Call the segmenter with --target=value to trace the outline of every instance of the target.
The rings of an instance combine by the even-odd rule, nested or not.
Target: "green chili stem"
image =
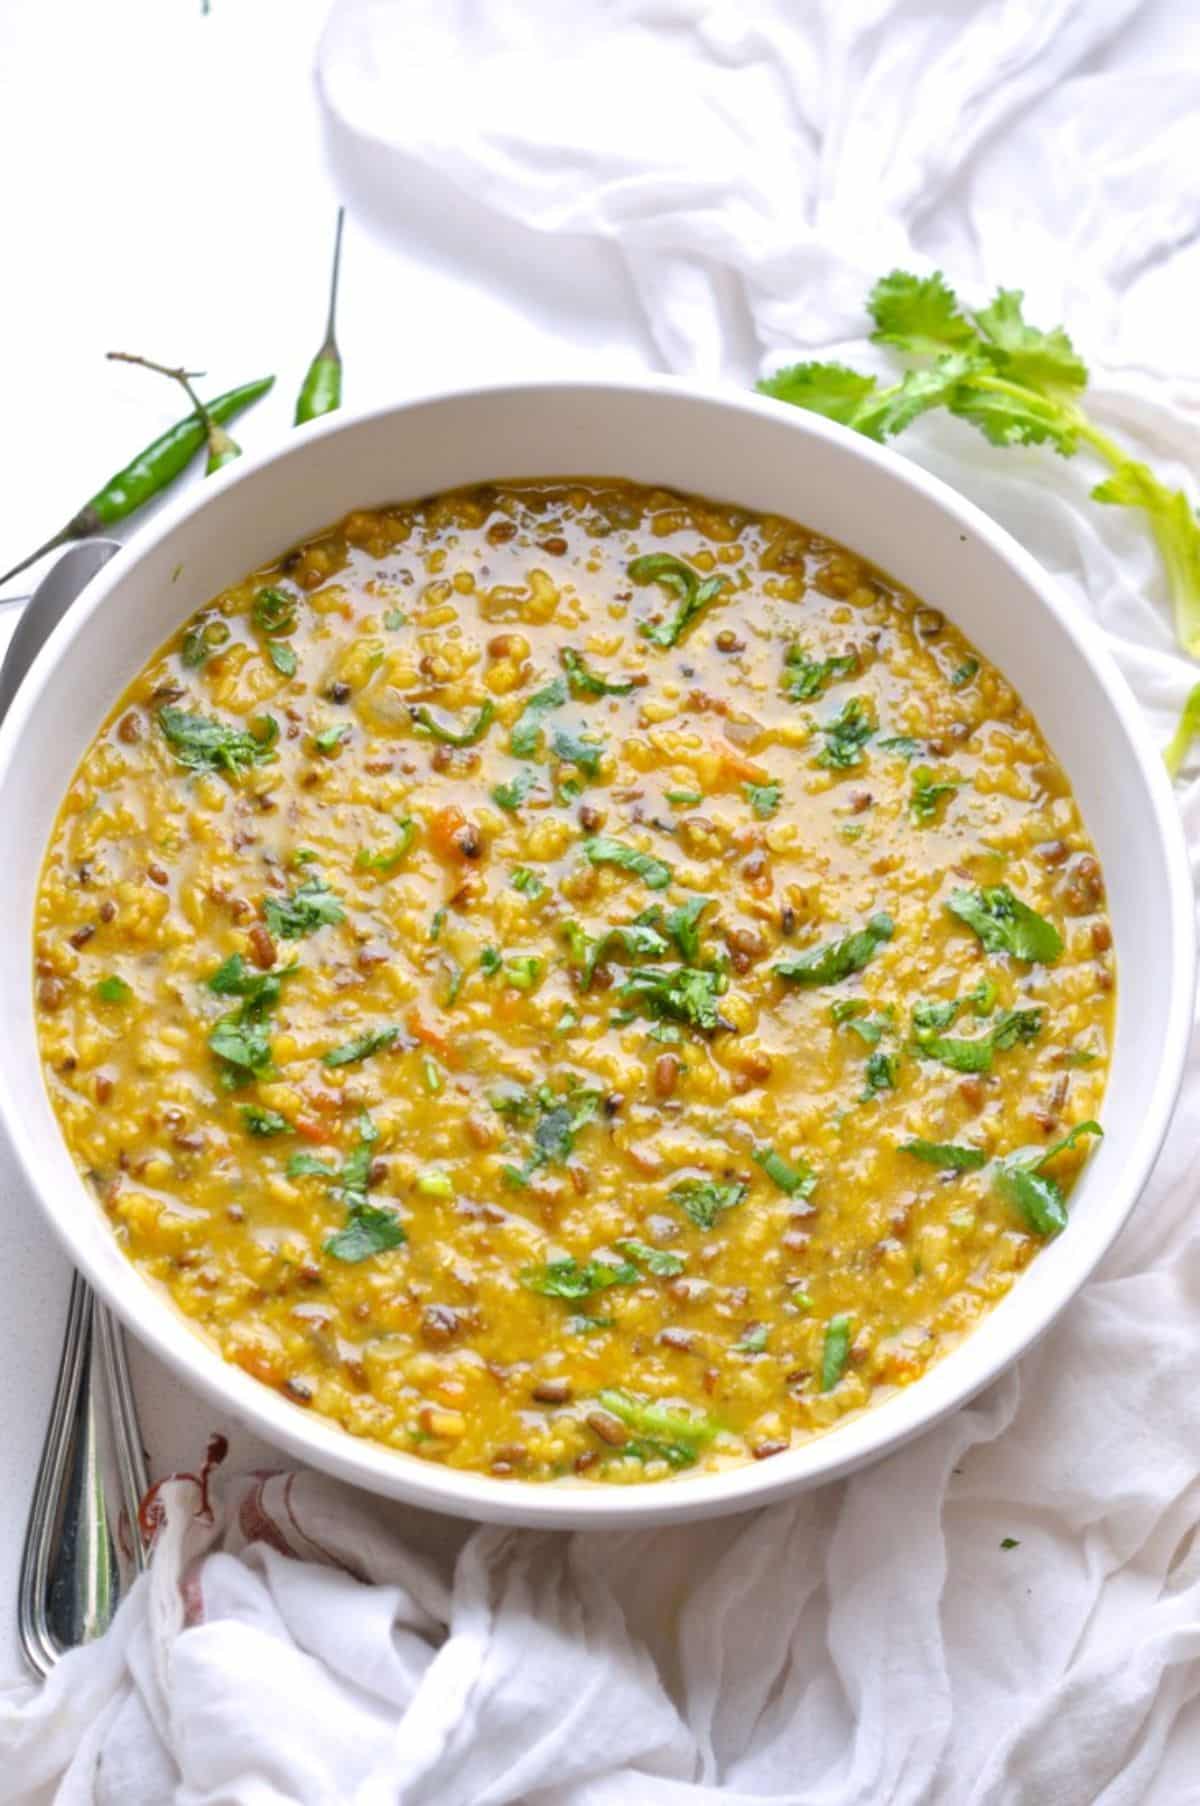
[[[341,401],[342,362],[336,338],[336,316],[345,208],[338,208],[325,337],[318,352],[310,364],[297,399],[293,424],[299,425],[337,409]]]
[[[183,471],[207,438],[201,416],[192,413],[168,428],[112,477],[80,508],[63,529],[0,576],[1,585],[61,545],[90,537],[131,515],[170,484]],[[217,423],[232,419],[263,397],[274,385],[273,375],[234,388],[207,404],[208,413]]]
[[[241,455],[241,448],[232,437],[213,417],[210,411],[197,395],[192,385],[192,378],[201,376],[202,372],[190,373],[182,367],[170,367],[140,355],[121,352],[108,352],[107,359],[132,364],[165,376],[180,384],[204,426],[209,452],[206,468],[206,475],[214,472]]]

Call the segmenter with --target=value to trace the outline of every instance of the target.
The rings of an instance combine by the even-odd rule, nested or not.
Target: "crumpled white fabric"
[[[1200,1800],[1200,1394],[1194,1382],[1200,1263],[1190,1168],[1200,1124],[1199,1046],[1165,1153],[1135,1217],[1099,1274],[1040,1345],[974,1405],[867,1473],[751,1517],[650,1534],[555,1536],[483,1529],[437,1544],[403,1514],[311,1475],[217,1480],[211,1522],[188,1481],[172,1483],[154,1563],[102,1644],[69,1657],[46,1686],[0,1699],[0,1798],[194,1806],[433,1806],[685,1806],[717,1792],[735,1806],[1137,1806]],[[1131,0],[572,0],[341,0],[325,33],[320,70],[332,158],[349,202],[382,231],[476,270],[541,316],[641,349],[648,365],[744,381],[798,354],[884,364],[864,339],[863,292],[892,263],[940,264],[973,300],[998,283],[1026,288],[1032,318],[1067,321],[1094,374],[1090,401],[1102,422],[1182,483],[1196,449],[1200,17]],[[1086,500],[1093,472],[1040,451],[994,450],[959,422],[927,421],[901,443],[1016,532],[1103,632],[1160,735],[1197,673],[1174,649],[1161,573],[1138,520]],[[1191,845],[1200,850],[1200,796],[1179,793]]]

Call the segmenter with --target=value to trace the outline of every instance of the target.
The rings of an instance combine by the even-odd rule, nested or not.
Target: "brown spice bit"
[[[516,535],[518,530],[516,523],[510,520],[501,520],[490,525],[487,529],[485,537],[491,546],[499,546],[509,543]]]
[[[283,1390],[294,1401],[303,1404],[310,1404],[314,1396],[314,1389],[307,1381],[294,1377],[290,1377],[284,1382]]]
[[[424,1311],[421,1323],[421,1333],[423,1341],[434,1346],[443,1346],[449,1343],[459,1331],[462,1323],[458,1313],[452,1306],[442,1304],[430,1304]]]
[[[368,1176],[370,1185],[379,1186],[387,1179],[388,1167],[387,1161],[381,1158],[376,1158],[370,1164]]]
[[[147,876],[152,882],[164,888],[169,882],[169,875],[165,868],[156,862],[147,866]]]
[[[1100,920],[1093,923],[1091,929],[1091,940],[1093,948],[1098,954],[1108,951],[1112,945],[1112,936],[1111,929],[1107,921]]]
[[[378,966],[386,964],[391,956],[388,948],[376,944],[366,946],[360,949],[356,955],[356,964],[362,972],[369,972]]]
[[[582,1474],[597,1464],[599,1457],[595,1450],[585,1450],[575,1457],[573,1467],[576,1474]]]
[[[1103,880],[1098,861],[1091,854],[1083,854],[1073,863],[1065,888],[1066,903],[1072,913],[1081,914],[1090,912],[1099,906],[1104,896]]]
[[[82,948],[96,933],[96,925],[92,923],[82,925],[68,936],[71,947],[78,949]]]
[[[495,1450],[493,1461],[493,1472],[501,1464],[508,1472],[528,1461],[528,1450],[525,1445],[513,1443],[499,1445]]]
[[[568,1381],[561,1379],[544,1379],[532,1388],[531,1396],[536,1402],[554,1405],[563,1405],[572,1401],[572,1389]]]
[[[343,680],[335,680],[328,685],[325,692],[325,696],[331,703],[342,704],[350,700],[352,693],[351,686]]]
[[[863,813],[872,807],[874,799],[870,791],[860,790],[851,791],[848,801],[851,812],[855,814]]]
[[[625,1425],[613,1415],[601,1409],[596,1409],[587,1414],[586,1421],[589,1427],[607,1444],[614,1447],[623,1446],[629,1439],[629,1434]]]
[[[184,1152],[191,1153],[200,1153],[207,1144],[207,1138],[202,1131],[183,1132],[178,1130],[171,1138],[174,1146]]]
[[[661,1100],[668,1098],[674,1093],[678,1076],[681,1069],[679,1060],[673,1054],[665,1053],[657,1058],[654,1068],[654,1091]]]
[[[1101,966],[1096,973],[1096,983],[1099,990],[1106,992],[1111,992],[1114,983],[1112,971]]]
[[[764,936],[754,927],[738,926],[729,931],[726,937],[730,948],[744,954],[750,962],[763,958],[768,950]]]
[[[755,1460],[764,1460],[785,1452],[789,1449],[790,1445],[788,1441],[780,1439],[767,1439],[752,1445],[751,1452]]]
[[[958,1087],[960,1095],[970,1110],[976,1112],[982,1107],[984,1096],[984,1086],[982,1080],[976,1076],[970,1076],[961,1080]]]
[[[141,725],[138,717],[135,712],[130,711],[122,716],[117,726],[117,736],[125,744],[132,745],[140,739],[141,733]]]
[[[539,549],[552,556],[564,556],[568,550],[568,541],[560,535],[552,535],[537,542]]]
[[[94,1083],[94,1093],[97,1104],[105,1107],[111,1100],[114,1090],[114,1080],[112,1076],[101,1069],[96,1075]]]
[[[115,901],[107,897],[100,905],[98,914],[101,923],[110,924],[117,916],[117,907]]]
[[[917,610],[914,616],[914,626],[918,635],[923,638],[937,637],[945,628],[945,617],[939,610],[922,607]]]
[[[715,642],[717,649],[726,654],[740,652],[745,649],[745,642],[738,639],[736,632],[726,627],[717,634]]]
[[[57,1011],[65,1000],[66,990],[62,981],[56,977],[43,977],[38,983],[36,993],[38,1005],[46,1011]]]
[[[796,909],[789,903],[785,903],[782,907],[780,914],[780,931],[783,936],[789,937],[794,933],[797,923]]]
[[[581,804],[578,812],[580,824],[586,832],[594,832],[602,827],[606,818],[605,812],[590,804]]]
[[[377,757],[364,761],[364,769],[367,774],[373,776],[381,776],[390,773],[392,769],[392,761],[387,758]]]
[[[467,1137],[475,1146],[484,1149],[494,1144],[495,1132],[492,1124],[484,1118],[472,1114],[465,1119],[464,1130]]]
[[[682,1352],[694,1352],[698,1343],[697,1332],[674,1326],[668,1326],[659,1332],[656,1339],[660,1345]]]
[[[273,966],[277,957],[276,945],[268,930],[261,923],[256,923],[251,928],[248,936],[251,955],[254,963],[262,970],[266,970]]]
[[[611,1119],[618,1115],[624,1104],[624,1098],[622,1094],[614,1091],[607,1094],[604,1100],[603,1107],[605,1116]]]
[[[1035,856],[1044,864],[1051,866],[1061,865],[1069,857],[1069,849],[1066,843],[1061,839],[1054,839],[1047,842],[1041,843],[1034,848]]]
[[[769,894],[773,885],[770,861],[765,851],[760,848],[753,852],[743,863],[741,871],[751,892],[757,896],[765,896]]]

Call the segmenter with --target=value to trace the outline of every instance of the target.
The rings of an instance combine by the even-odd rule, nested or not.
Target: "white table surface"
[[[209,0],[131,0],[0,0],[0,242],[6,250],[1,317],[5,347],[0,570],[51,535],[108,474],[182,411],[169,385],[149,374],[105,363],[104,351],[121,348],[207,371],[209,394],[273,370],[278,390],[235,430],[248,450],[265,447],[288,431],[295,392],[321,337],[336,198],[349,200],[338,329],[346,366],[346,405],[499,373],[644,369],[649,354],[634,322],[617,336],[593,299],[620,282],[615,268],[518,233],[490,244],[487,289],[455,268],[441,236],[451,202],[458,231],[469,202],[413,191],[413,245],[402,252],[376,225],[362,202],[363,181],[340,146],[325,144],[311,70],[327,0]],[[21,1541],[58,1355],[70,1270],[0,1141],[0,1533],[0,1686],[22,1674],[15,1634],[15,1589]],[[214,1429],[231,1436],[231,1465],[275,1465],[279,1457],[196,1399],[136,1345],[131,1350],[138,1400],[154,1473],[195,1468]],[[1,596],[25,594],[41,568],[7,585]],[[0,610],[0,639],[6,644],[13,614]],[[531,269],[545,314],[528,300]]]

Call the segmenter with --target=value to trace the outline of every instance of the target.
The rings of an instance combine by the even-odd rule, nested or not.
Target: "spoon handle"
[[[138,1505],[148,1486],[121,1330],[78,1275],[73,1278],[61,1361],[29,1518],[20,1572],[18,1626],[23,1650],[31,1669],[44,1676],[67,1649],[104,1633],[129,1582],[144,1565],[145,1551],[138,1521]]]
[[[78,1275],[73,1278],[60,1367],[28,1523],[19,1581],[18,1630],[26,1658],[33,1671],[45,1675],[65,1650],[103,1633],[121,1596],[145,1559],[137,1512],[148,1482],[124,1345],[120,1329]],[[37,652],[89,581],[120,548],[113,540],[92,540],[74,547],[54,564],[36,588],[16,626],[0,669],[0,717],[5,713]]]

